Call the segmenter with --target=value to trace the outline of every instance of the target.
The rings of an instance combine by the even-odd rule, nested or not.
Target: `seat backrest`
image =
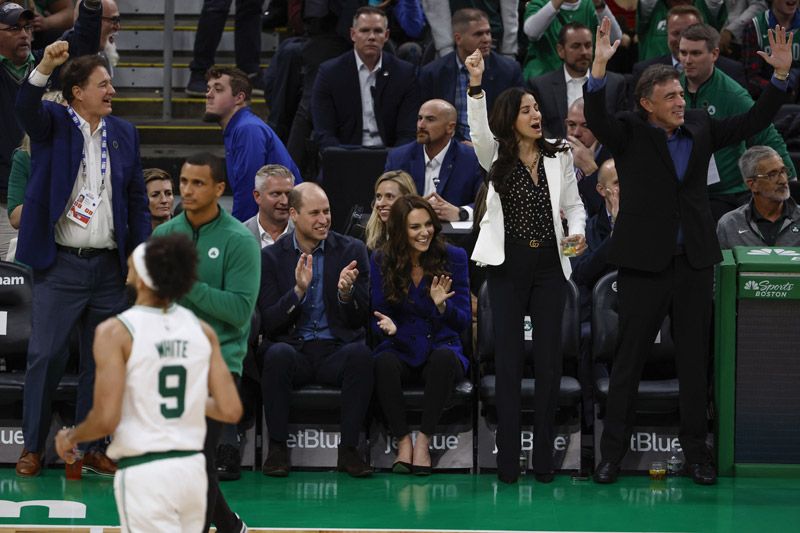
[[[567,293],[562,322],[562,352],[565,360],[576,360],[580,351],[580,296],[578,288],[570,279],[567,283]],[[476,361],[485,363],[494,360],[494,328],[487,283],[485,281],[480,289],[478,297],[478,317],[477,348]],[[530,344],[526,342],[526,351],[530,350]]]
[[[592,301],[592,353],[595,360],[603,362],[612,362],[617,349],[619,324],[618,309],[617,272],[611,272],[600,279],[596,284],[593,290]],[[671,362],[674,358],[674,346],[671,333],[671,325],[670,318],[666,317],[648,355],[648,364]]]
[[[383,172],[388,152],[388,149],[371,149],[363,148],[349,149],[335,147],[325,149],[322,154],[322,180],[321,185],[326,192],[330,203],[332,218],[332,228],[338,232],[343,232],[348,225],[350,213],[355,205],[360,205],[365,212],[370,210],[373,197],[374,183]]]
[[[14,263],[0,261],[0,354],[6,357],[15,356],[25,356],[31,331],[32,287],[32,273],[27,267]]]

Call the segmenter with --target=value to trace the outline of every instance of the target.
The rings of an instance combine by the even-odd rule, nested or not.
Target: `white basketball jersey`
[[[142,455],[146,453],[185,450],[202,451],[206,432],[205,409],[208,396],[208,376],[211,352],[211,345],[196,316],[186,308],[174,304],[167,310],[143,306],[135,306],[117,316],[130,332],[133,339],[131,353],[127,362],[126,379],[121,418],[107,451],[108,456],[115,460]]]

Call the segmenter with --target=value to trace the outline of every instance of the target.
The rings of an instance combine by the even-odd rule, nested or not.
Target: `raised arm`
[[[27,80],[23,82],[17,95],[15,110],[17,120],[33,141],[44,141],[49,138],[51,129],[51,119],[41,100],[47,81],[55,69],[65,63],[70,58],[69,45],[66,41],[57,41],[47,46],[41,61],[30,75]]]
[[[498,144],[489,127],[485,95],[485,91],[481,91],[477,96],[467,96],[467,109],[468,121],[472,143],[480,164],[487,172],[490,168],[495,158]],[[483,57],[479,49],[466,59],[465,64],[470,76],[469,87],[481,87],[483,72],[485,67]]]

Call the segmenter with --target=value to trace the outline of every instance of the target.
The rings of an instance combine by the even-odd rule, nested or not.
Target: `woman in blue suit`
[[[431,472],[431,460],[428,445],[431,436],[457,380],[463,379],[469,364],[461,345],[460,336],[471,320],[471,314],[467,256],[463,249],[446,244],[440,235],[441,224],[429,203],[417,195],[407,195],[397,200],[391,209],[388,221],[388,238],[383,247],[373,254],[371,262],[371,295],[374,312],[373,329],[384,337],[375,350],[375,390],[392,434],[398,439],[398,455],[393,467],[394,472],[427,475]],[[402,384],[424,382],[424,405],[421,429],[413,443],[407,425],[402,390]]]

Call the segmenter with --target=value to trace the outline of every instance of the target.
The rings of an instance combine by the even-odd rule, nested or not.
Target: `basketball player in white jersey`
[[[56,451],[67,462],[74,462],[76,445],[114,433],[107,454],[120,463],[113,482],[122,531],[200,531],[204,525],[207,485],[203,447],[206,430],[205,416],[228,423],[236,423],[242,415],[242,406],[233,380],[221,355],[218,340],[213,330],[188,310],[173,302],[190,290],[196,278],[196,252],[190,240],[180,233],[153,238],[137,247],[129,258],[127,283],[135,287],[137,295],[134,307],[100,324],[95,334],[94,351],[96,368],[94,405],[86,419],[74,429],[62,429],[56,436]]]

